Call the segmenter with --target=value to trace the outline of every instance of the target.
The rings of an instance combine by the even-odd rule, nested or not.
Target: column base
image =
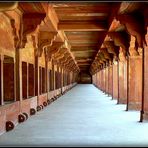
[[[127,104],[127,100],[122,98],[119,98],[119,100],[118,104]]]
[[[143,121],[144,120],[148,121],[148,111],[144,111],[143,117]]]
[[[119,98],[113,97],[112,98],[113,100],[117,100]]]
[[[141,103],[139,102],[129,102],[128,105],[128,110],[133,110],[140,111],[141,109]]]

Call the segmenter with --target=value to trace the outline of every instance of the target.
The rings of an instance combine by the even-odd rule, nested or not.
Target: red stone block
[[[116,99],[118,98],[118,72],[117,68],[118,68],[117,64],[114,64],[113,67],[113,98]]]
[[[142,57],[140,56],[133,56],[135,57],[130,57],[129,64],[129,96],[128,109],[131,110],[139,110],[141,109],[142,95]]]

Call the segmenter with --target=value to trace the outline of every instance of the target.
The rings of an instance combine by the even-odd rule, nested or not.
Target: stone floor
[[[111,98],[104,94],[92,85],[83,84],[85,85],[78,85],[43,110],[39,112],[34,116],[33,116],[23,123],[18,125],[14,130],[4,134],[0,138],[0,146],[55,146],[53,147],[60,146],[62,147],[67,146],[148,146],[148,122],[140,123],[138,122],[140,113],[135,111],[125,111],[126,105],[117,105],[117,100],[111,100]]]

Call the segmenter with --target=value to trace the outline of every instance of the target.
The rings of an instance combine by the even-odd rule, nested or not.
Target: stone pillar
[[[0,99],[0,105],[3,105],[4,103],[4,96],[3,91],[4,93],[3,84],[3,62],[4,58],[2,54],[0,57],[1,58],[0,63],[1,61],[0,65],[1,63],[0,68],[0,74],[1,72],[0,77],[1,75],[0,82],[1,82],[0,85],[1,85],[0,87],[1,91],[0,89],[1,93],[0,96],[1,94]]]
[[[131,36],[130,48],[129,49],[130,53],[129,62],[129,90],[128,105],[128,109],[131,110],[139,110],[141,109],[142,99],[142,55],[138,55],[138,54],[135,43],[135,37]]]
[[[145,35],[147,45],[144,45],[144,91],[143,106],[143,114],[144,112],[143,117],[144,120],[148,120],[148,26],[147,28],[147,32],[146,37]]]
[[[127,88],[127,76],[126,71],[127,73],[126,64],[126,60],[124,61],[120,61],[119,64],[119,103],[124,104],[128,103],[127,102],[127,94],[126,96]]]
[[[119,102],[117,103],[123,103],[124,101],[124,62],[123,61],[119,61]]]
[[[112,82],[113,84],[112,77],[113,79],[112,73],[113,75],[112,69],[113,71],[112,67],[114,66],[110,65],[109,68],[109,95],[112,95],[112,84],[113,86]]]
[[[27,63],[27,99],[29,96],[29,69],[28,71],[29,67],[28,69],[29,65],[28,67],[28,61]]]
[[[129,62],[129,92],[128,107],[129,110],[140,110],[141,106],[141,102],[142,98],[141,94],[142,88],[142,60],[141,56],[137,56],[133,57],[130,57]]]
[[[99,89],[101,89],[101,71],[99,71]]]
[[[122,103],[127,104],[127,58],[124,62],[124,102]]]
[[[105,72],[106,72],[105,69],[105,67],[102,71],[102,82],[103,80],[102,87],[104,93],[106,89],[104,88],[106,88],[105,85],[105,79],[106,81]]]
[[[45,88],[45,92],[47,93],[47,97],[49,94],[49,76],[48,63],[48,59],[49,58],[45,57],[45,84],[46,82]]]
[[[39,96],[39,67],[38,60],[38,56],[35,56],[35,96]]]
[[[61,64],[59,68],[60,70],[60,75],[59,73],[60,77],[60,83],[59,81],[60,85],[60,91],[61,89],[60,93],[62,94],[62,86],[63,88],[62,82],[63,81],[62,78],[63,80],[62,75],[63,68],[62,70]]]
[[[21,100],[19,99],[22,98],[22,94],[20,92],[21,88],[20,81],[20,50],[21,49],[17,48],[15,50],[15,100],[17,101]]]
[[[103,82],[102,75],[102,71],[104,70],[100,70],[99,74],[100,72],[100,89],[103,90],[102,85],[102,80]]]
[[[96,75],[97,83],[97,88],[99,88],[99,78],[100,80],[99,76],[99,72],[98,71]]]
[[[52,78],[53,76],[52,83],[52,90],[55,90],[55,68],[53,60],[52,61]]]
[[[104,69],[105,73],[105,93],[109,94],[108,93],[108,67],[107,67]]]
[[[116,61],[115,64],[113,66],[113,99],[118,99],[118,64]]]

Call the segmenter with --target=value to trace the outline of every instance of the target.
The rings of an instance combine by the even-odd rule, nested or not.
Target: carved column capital
[[[136,40],[138,44],[138,46],[143,48],[143,43],[145,43],[146,45],[145,36],[146,32],[145,27],[144,17],[142,13],[138,12],[133,12],[135,13],[125,14],[121,14],[117,16],[117,18],[121,23],[122,24],[125,26],[129,34],[137,38],[136,39]]]

